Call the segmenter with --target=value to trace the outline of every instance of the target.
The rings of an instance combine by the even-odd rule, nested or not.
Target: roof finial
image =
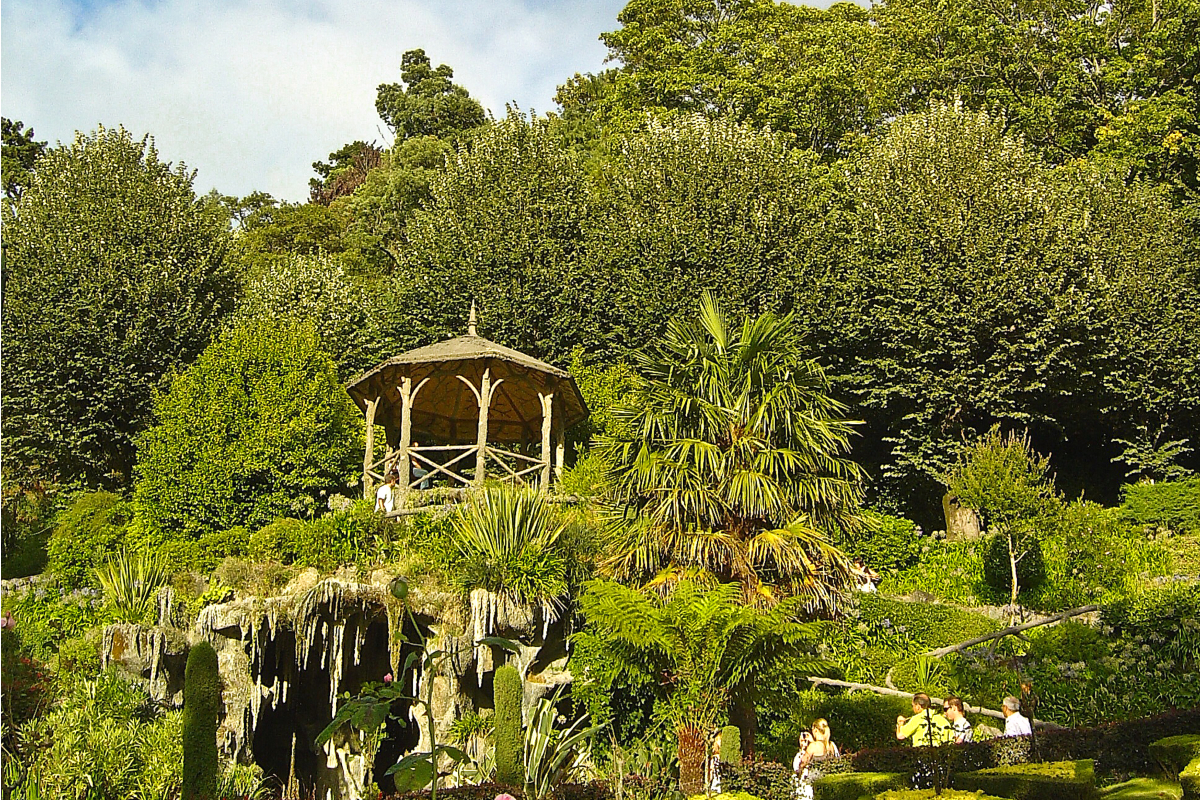
[[[468,325],[467,335],[472,336],[477,336],[476,324],[476,306],[474,301],[472,301],[469,318]]]

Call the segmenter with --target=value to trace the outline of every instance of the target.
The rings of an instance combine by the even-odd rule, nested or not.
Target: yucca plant
[[[568,527],[542,493],[531,490],[491,487],[460,508],[452,522],[453,544],[462,558],[458,571],[458,583],[465,592],[481,588],[523,602],[556,602],[567,593],[568,564],[562,538]]]
[[[711,294],[704,295],[697,317],[672,319],[658,348],[635,356],[636,373],[628,402],[614,409],[618,434],[599,438],[599,450],[609,464],[607,517],[614,550],[604,565],[617,578],[667,590],[681,578],[738,583],[746,602],[765,608],[788,596],[801,596],[810,611],[830,610],[849,581],[849,563],[828,536],[832,531],[858,527],[863,472],[847,456],[853,423],[844,417],[845,408],[830,397],[827,377],[815,361],[805,358],[793,317],[765,314],[732,327]]]
[[[102,588],[106,600],[119,619],[128,622],[141,622],[148,616],[153,606],[157,590],[167,582],[169,575],[168,568],[155,556],[145,551],[134,553],[122,549],[114,558],[96,569],[96,576]]]
[[[550,795],[558,786],[571,780],[587,764],[591,739],[608,723],[585,726],[588,715],[584,714],[565,729],[555,729],[556,707],[564,687],[560,685],[550,698],[540,698],[531,711],[529,722],[525,729],[524,752],[525,796],[534,800],[542,800]]]

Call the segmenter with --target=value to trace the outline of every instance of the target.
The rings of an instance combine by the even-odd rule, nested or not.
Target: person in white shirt
[[[394,471],[390,471],[386,478],[386,483],[380,486],[376,493],[376,504],[375,509],[377,512],[390,513],[394,510],[394,490],[398,480],[398,474]]]
[[[1005,736],[1019,736],[1032,735],[1031,721],[1020,712],[1020,702],[1018,698],[1009,696],[1003,699],[1002,709],[1005,719]]]

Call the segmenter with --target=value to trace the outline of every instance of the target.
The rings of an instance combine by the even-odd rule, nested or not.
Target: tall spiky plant
[[[169,576],[168,568],[155,556],[145,551],[134,553],[122,549],[114,558],[96,569],[96,577],[102,588],[106,600],[121,620],[129,622],[142,622],[150,613],[158,589],[165,584]]]
[[[568,527],[542,493],[536,491],[498,487],[486,489],[476,498],[461,507],[452,522],[453,542],[462,558],[458,571],[458,582],[465,591],[481,588],[523,602],[557,603],[567,591],[567,558],[560,542]]]
[[[673,318],[659,347],[638,355],[630,402],[613,410],[623,434],[600,438],[600,449],[610,463],[609,520],[615,548],[606,565],[616,577],[667,588],[682,577],[740,584],[746,601],[765,608],[787,596],[800,596],[810,611],[830,609],[849,580],[848,562],[827,535],[834,529],[857,526],[863,473],[847,456],[853,423],[843,416],[845,408],[830,397],[827,377],[815,361],[805,358],[793,317],[765,314],[732,327],[712,295],[705,294],[696,318]]]
[[[691,795],[702,789],[707,732],[720,719],[731,704],[748,706],[782,675],[798,675],[824,671],[829,665],[811,654],[817,638],[817,623],[796,622],[803,601],[794,597],[779,603],[766,612],[744,605],[739,587],[730,583],[708,588],[683,580],[666,600],[611,581],[592,581],[579,601],[586,623],[584,631],[577,635],[581,646],[602,653],[610,676],[625,683],[651,686],[657,694],[659,719],[672,727],[677,737],[683,790]]]

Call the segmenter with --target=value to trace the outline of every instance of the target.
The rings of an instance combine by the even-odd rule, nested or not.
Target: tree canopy
[[[188,169],[162,162],[149,137],[138,140],[123,129],[100,129],[92,135],[78,135],[71,144],[46,150],[18,204],[4,204],[4,299],[2,317],[4,360],[5,469],[20,465],[42,479],[83,481],[93,486],[123,486],[134,466],[134,438],[149,422],[153,392],[170,371],[188,364],[205,347],[236,300],[239,287],[230,254],[231,240],[224,212],[217,205],[196,198]]]

